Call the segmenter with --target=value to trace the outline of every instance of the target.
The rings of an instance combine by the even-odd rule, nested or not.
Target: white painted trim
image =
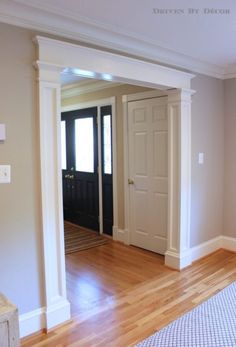
[[[231,251],[236,252],[236,238],[230,237],[223,235],[221,237],[221,248]]]
[[[60,88],[60,77],[61,69],[49,68],[39,64],[38,67],[39,99],[39,114],[40,136],[40,161],[41,185],[42,232],[44,252],[43,252],[45,291],[44,295],[46,311],[45,320],[47,329],[70,319],[70,304],[67,300],[66,286],[65,267],[64,233],[62,191],[61,148],[61,120],[60,105],[61,101]],[[54,323],[50,315],[59,310],[54,316]]]
[[[117,241],[121,242],[127,245],[129,244],[128,231],[124,229],[114,228],[113,229],[114,240]]]
[[[121,85],[121,83],[116,83],[105,81],[101,81],[90,79],[92,80],[81,81],[81,82],[68,85],[62,87],[61,93],[62,95],[62,100],[73,97],[89,93],[95,92],[109,88],[112,88],[117,87]]]
[[[212,239],[198,245],[191,248],[191,253],[192,261],[195,261],[201,258],[214,252],[222,247],[222,238],[223,237],[219,236]]]
[[[46,329],[49,330],[58,325],[70,320],[71,316],[70,311],[70,303],[66,300],[65,300],[54,304],[45,308],[45,313]]]
[[[0,8],[0,20],[5,23],[11,24],[60,36],[75,40],[84,42],[91,45],[92,44],[106,48],[138,56],[138,57],[152,60],[156,62],[175,66],[199,73],[219,78],[223,78],[229,74],[228,69],[217,65],[206,62],[191,56],[180,53],[172,49],[165,48],[158,45],[155,41],[137,34],[125,31],[120,28],[115,27],[83,17],[67,11],[62,10],[58,7],[51,8],[49,5],[34,4],[21,0],[5,2]]]
[[[122,102],[124,103],[128,102],[141,100],[155,98],[165,96],[167,95],[167,91],[165,90],[150,90],[152,91],[141,92],[132,94],[124,95],[122,97]]]
[[[116,97],[112,97],[111,99],[112,115],[112,164],[113,184],[113,227],[116,231],[118,228],[118,176],[117,155],[117,125],[116,104]],[[114,236],[113,234],[113,238],[114,240]]]
[[[98,140],[98,178],[99,184],[98,182],[99,198],[99,233],[102,234],[103,234],[103,197],[102,178],[102,148],[101,129],[101,108],[99,105],[97,108],[97,120]]]
[[[38,46],[38,57],[40,62],[45,65],[64,67],[66,72],[72,72],[82,76],[89,75],[96,79],[104,79],[104,74],[109,75],[112,81],[116,82],[129,83],[137,85],[141,85],[152,88],[163,88],[164,86],[170,88],[190,88],[190,82],[194,75],[171,68],[116,54],[82,46],[38,36],[34,39]]]
[[[181,269],[191,264],[191,257],[189,253],[190,247],[190,223],[191,201],[191,97],[194,91],[181,89],[183,90],[172,90],[168,91],[168,227],[167,248],[165,264],[168,266],[177,265],[176,269]]]
[[[171,268],[175,269],[180,270],[190,265],[191,265],[192,260],[191,257],[191,251],[189,250],[181,254],[177,252],[173,252],[169,250],[165,253],[165,265]]]
[[[70,305],[66,299],[64,302],[60,302],[54,305],[47,308],[45,307],[40,308],[21,315],[20,314],[19,318],[20,338],[22,338],[37,332],[44,329],[49,330],[54,327],[64,322],[66,316],[68,321],[70,318]]]
[[[114,101],[114,97],[110,97],[110,98],[99,99],[87,102],[83,102],[74,104],[71,104],[66,106],[62,106],[61,109],[62,112],[72,111],[85,108],[94,107],[98,106],[99,107],[109,105],[113,103]]]
[[[193,262],[198,260],[222,248],[231,251],[236,252],[236,238],[229,237],[221,235],[200,244],[196,246],[190,248],[189,252],[185,254],[185,255],[181,260],[176,253],[167,252],[165,264],[173,268],[179,269],[183,268],[187,266]]]
[[[45,308],[40,308],[33,311],[23,314],[20,315],[19,318],[20,338],[22,338],[37,332],[45,328]]]
[[[127,240],[127,244],[130,244],[130,217],[129,190],[128,182],[129,176],[129,164],[128,147],[129,149],[128,142],[128,99],[127,95],[123,95],[122,97],[123,107],[123,144],[124,170],[124,225],[127,237],[126,240]]]

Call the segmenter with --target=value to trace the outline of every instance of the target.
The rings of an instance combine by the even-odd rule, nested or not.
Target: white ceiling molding
[[[68,85],[62,87],[61,92],[62,100],[72,97],[73,97],[85,94],[99,91],[104,89],[116,87],[122,84],[123,83],[117,83],[109,82],[101,80],[84,80],[86,81],[81,81],[81,82]]]
[[[36,64],[43,66],[45,70],[54,68],[56,70],[60,69],[62,73],[72,73],[79,76],[88,77],[100,80],[107,80],[132,84],[153,88],[157,88],[157,80],[162,82],[158,85],[158,89],[168,88],[172,87],[176,88],[187,89],[191,88],[191,80],[194,76],[193,74],[158,64],[147,62],[119,54],[107,52],[101,49],[96,49],[40,36],[36,36],[34,41],[38,46],[38,52],[39,60]],[[145,71],[145,83],[139,78]],[[122,64],[123,70],[119,69]],[[67,51],[65,55],[65,46]]]
[[[224,79],[229,79],[236,78],[236,65],[232,66],[231,66],[226,69],[225,70]]]
[[[20,0],[11,1],[5,0],[1,0],[0,5],[0,21],[6,23],[15,25],[56,35],[90,44],[132,55],[155,62],[203,74],[222,79],[235,77],[235,70],[231,72],[217,65],[211,64],[177,52],[159,46],[150,40],[132,33],[128,34],[119,29],[98,23],[87,18],[74,16],[70,11],[62,11],[58,8],[42,7],[38,4],[29,5],[28,1]]]

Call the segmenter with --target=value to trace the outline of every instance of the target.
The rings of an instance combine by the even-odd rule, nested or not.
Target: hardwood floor
[[[41,334],[25,339],[21,345],[25,347],[34,347],[38,346],[51,347],[126,347],[131,346],[152,334],[195,306],[236,280],[236,254],[225,250],[220,250],[209,256],[195,263],[190,267],[180,272],[169,269],[164,266],[164,258],[159,255],[129,246],[125,246],[116,242],[112,242],[106,245],[66,256],[68,297],[72,304],[72,321],[47,334]]]

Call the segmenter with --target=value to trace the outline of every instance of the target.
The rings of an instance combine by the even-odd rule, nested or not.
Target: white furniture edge
[[[231,78],[235,73],[235,67],[229,67],[225,69],[221,67],[169,49],[160,46],[148,38],[132,33],[128,33],[116,28],[101,23],[95,22],[91,19],[76,16],[72,13],[66,13],[58,8],[51,8],[47,5],[31,4],[22,0],[15,2],[5,1],[0,7],[0,21],[6,23],[30,29],[36,30],[71,39],[106,48],[138,56],[138,57],[152,60],[158,63],[162,62],[164,64],[172,65],[176,67],[222,79]]]

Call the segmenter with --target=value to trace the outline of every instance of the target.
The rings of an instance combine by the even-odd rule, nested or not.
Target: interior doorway
[[[44,313],[45,327],[48,329],[70,319],[70,305],[67,299],[65,279],[64,239],[63,230],[62,207],[62,191],[60,145],[60,87],[60,74],[64,71],[74,71],[79,75],[86,75],[98,79],[137,84],[148,87],[168,90],[168,116],[170,133],[168,137],[169,149],[168,210],[168,248],[165,254],[165,265],[180,269],[191,264],[190,241],[191,175],[191,94],[191,80],[194,76],[188,73],[135,59],[112,53],[42,37],[36,37],[35,41],[38,45],[36,66],[38,70],[40,149],[41,197],[42,219],[43,249],[45,289],[44,293],[45,301],[45,309]],[[128,235],[130,226],[126,222],[125,229],[119,234]],[[126,211],[124,221],[128,220]]]

